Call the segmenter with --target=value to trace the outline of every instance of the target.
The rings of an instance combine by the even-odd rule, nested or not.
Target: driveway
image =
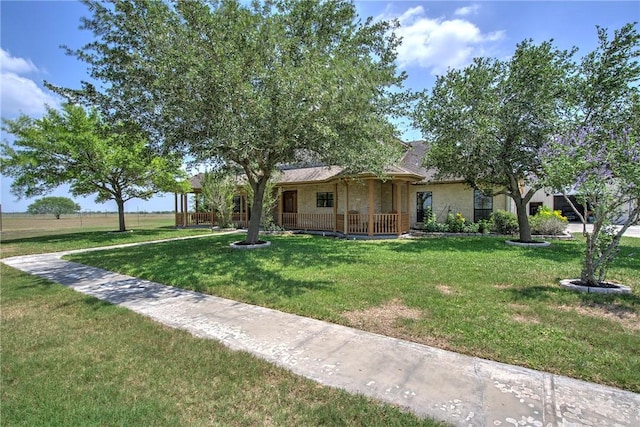
[[[625,237],[633,237],[640,238],[640,225],[634,225],[630,226],[624,234]],[[572,233],[581,233],[584,226],[580,223],[569,223],[568,227],[568,231]],[[591,231],[592,228],[592,224],[587,224],[587,230]]]

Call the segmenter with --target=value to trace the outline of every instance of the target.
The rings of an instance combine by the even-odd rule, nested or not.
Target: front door
[[[283,218],[282,225],[286,228],[295,228],[297,224],[296,218],[297,216],[297,189],[292,191],[285,191],[282,193],[283,203]]]

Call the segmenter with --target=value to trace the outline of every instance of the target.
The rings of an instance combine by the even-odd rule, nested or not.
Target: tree
[[[95,110],[87,111],[78,105],[65,104],[60,112],[49,107],[45,116],[39,119],[34,119],[24,115],[14,120],[3,120],[3,130],[16,137],[12,145],[4,141],[1,147],[2,156],[0,166],[3,174],[13,177],[12,192],[19,197],[23,196],[30,197],[48,193],[62,184],[69,184],[72,196],[82,196],[97,194],[96,202],[101,203],[110,200],[116,201],[119,218],[119,231],[125,231],[124,207],[126,202],[134,198],[148,200],[154,193],[176,189],[176,181],[185,178],[180,170],[181,160],[175,156],[158,156],[149,148],[147,138],[126,122],[108,126]]]
[[[540,154],[545,166],[546,183],[557,191],[561,191],[583,224],[583,234],[586,240],[585,259],[581,274],[581,282],[589,286],[597,286],[604,282],[607,268],[617,253],[620,239],[629,226],[640,221],[640,90],[637,85],[640,80],[640,66],[636,60],[640,55],[640,36],[631,23],[614,32],[613,40],[609,40],[606,29],[598,28],[599,45],[596,49],[584,57],[574,83],[574,111],[567,131],[561,133],[542,149]],[[576,193],[576,199],[582,210],[567,195]],[[586,227],[591,215],[593,224],[591,231]],[[625,218],[617,229],[612,226]]]
[[[557,50],[549,41],[536,46],[529,40],[521,42],[510,60],[476,58],[472,64],[462,70],[449,70],[446,75],[438,77],[430,95],[424,94],[418,103],[414,115],[414,122],[430,145],[425,158],[425,165],[436,169],[438,178],[463,178],[468,185],[489,195],[505,194],[513,199],[516,208],[521,242],[531,241],[531,233],[526,206],[536,191],[542,188],[543,165],[538,155],[540,147],[556,134],[562,123],[568,99],[567,78],[574,66],[570,60],[573,52]]]
[[[220,227],[225,228],[231,226],[234,206],[234,197],[237,186],[236,178],[228,170],[220,169],[205,173],[201,183],[204,202],[216,213],[218,218]]]
[[[583,234],[586,240],[585,258],[581,274],[581,282],[588,286],[599,286],[604,282],[607,268],[617,253],[620,239],[629,226],[640,221],[640,136],[637,128],[633,131],[626,129],[618,134],[613,134],[605,141],[593,128],[585,128],[578,132],[561,136],[556,139],[543,150],[548,183],[561,191],[583,224]],[[566,194],[576,194],[577,206]],[[618,228],[612,226],[621,218],[625,218]],[[587,227],[587,222],[592,222],[591,232]]]
[[[282,173],[278,170],[267,184],[264,192],[261,216],[261,226],[266,230],[274,230],[276,226],[274,219],[274,210],[278,203],[278,199],[279,195],[278,190],[275,186],[274,181]],[[245,185],[245,190],[248,196],[253,199],[254,195],[254,191],[250,184]]]
[[[81,207],[71,199],[64,197],[44,197],[37,200],[28,206],[27,212],[34,215],[43,214],[51,214],[55,215],[56,219],[60,219],[61,214],[72,214],[81,210]]]
[[[406,95],[401,86],[405,73],[396,74],[395,51],[399,41],[393,33],[395,23],[358,20],[353,3],[340,0],[322,2],[281,0],[246,6],[235,0],[223,0],[219,2],[191,1],[172,4],[131,0],[106,5],[100,1],[85,1],[94,16],[84,20],[84,28],[93,32],[96,40],[71,53],[89,64],[92,78],[105,83],[103,90],[85,82],[80,90],[50,87],[68,98],[101,106],[101,111],[132,118],[153,135],[163,151],[180,152],[201,163],[221,162],[242,168],[253,191],[252,214],[246,239],[247,244],[257,242],[265,189],[278,165],[296,162],[303,158],[327,164],[340,164],[353,171],[369,170],[378,174],[400,150],[395,141],[396,131],[389,119],[402,113]]]

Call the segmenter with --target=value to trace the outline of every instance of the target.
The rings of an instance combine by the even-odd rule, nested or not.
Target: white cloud
[[[485,56],[490,54],[494,44],[504,38],[504,31],[484,33],[474,24],[468,20],[458,19],[429,18],[421,6],[408,9],[401,15],[396,17],[402,26],[395,32],[403,39],[402,44],[398,49],[398,65],[403,68],[414,65],[427,69],[433,74],[443,74],[449,68],[460,68],[470,64],[473,58],[479,56]],[[394,16],[385,16],[384,19],[392,19]]]
[[[0,48],[1,78],[0,90],[1,108],[2,116],[8,118],[16,116],[22,113],[29,115],[38,115],[45,112],[45,104],[54,107],[59,104],[58,99],[50,93],[46,92],[42,89],[31,79],[21,76],[23,74],[39,71],[31,60],[17,57],[13,57],[3,49]]]
[[[466,16],[474,14],[475,16],[479,10],[481,5],[475,4],[474,5],[462,7],[455,10],[454,14],[457,16]]]
[[[38,71],[37,67],[33,63],[30,59],[26,59],[14,57],[12,57],[10,53],[1,48],[0,49],[0,70],[3,72],[11,72],[20,74],[25,73]]]

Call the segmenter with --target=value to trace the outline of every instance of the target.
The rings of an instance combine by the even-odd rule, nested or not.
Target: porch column
[[[406,214],[408,215],[409,221],[409,227],[410,229],[410,219],[411,215],[410,210],[410,184],[407,180],[406,185],[406,202],[405,200],[406,208]],[[409,229],[408,230],[405,231],[409,231]]]
[[[283,225],[283,206],[282,189],[278,187],[278,207],[277,218],[278,224],[281,228]]]
[[[177,228],[178,224],[178,196],[177,192],[174,192],[174,224]]]
[[[337,230],[337,219],[338,199],[338,185],[336,182],[334,185],[334,194],[333,215],[333,219],[334,217],[333,226],[333,232],[335,233]]]
[[[348,181],[345,181],[346,191],[346,199],[344,215],[344,229],[345,235],[349,235],[349,221],[348,217],[349,207],[349,190]]]
[[[368,212],[369,216],[368,221],[368,235],[373,237],[374,215],[373,217],[374,211],[373,207],[374,201],[374,183],[372,179],[368,179],[369,193],[369,203]]]
[[[188,224],[188,217],[187,219],[188,213],[188,207],[187,203],[188,203],[187,197],[188,197],[186,194],[182,194],[182,203],[183,221],[183,227],[186,227]]]
[[[402,209],[401,204],[402,196],[401,192],[402,192],[401,186],[399,182],[394,183],[396,198],[396,204],[395,209],[397,217],[395,222],[397,235],[400,236],[402,233]]]
[[[244,195],[240,195],[240,220],[242,223],[242,227],[244,227],[244,222],[248,218],[246,218],[248,214],[246,207],[247,203],[246,204],[246,199]],[[243,219],[244,216],[244,220]]]

